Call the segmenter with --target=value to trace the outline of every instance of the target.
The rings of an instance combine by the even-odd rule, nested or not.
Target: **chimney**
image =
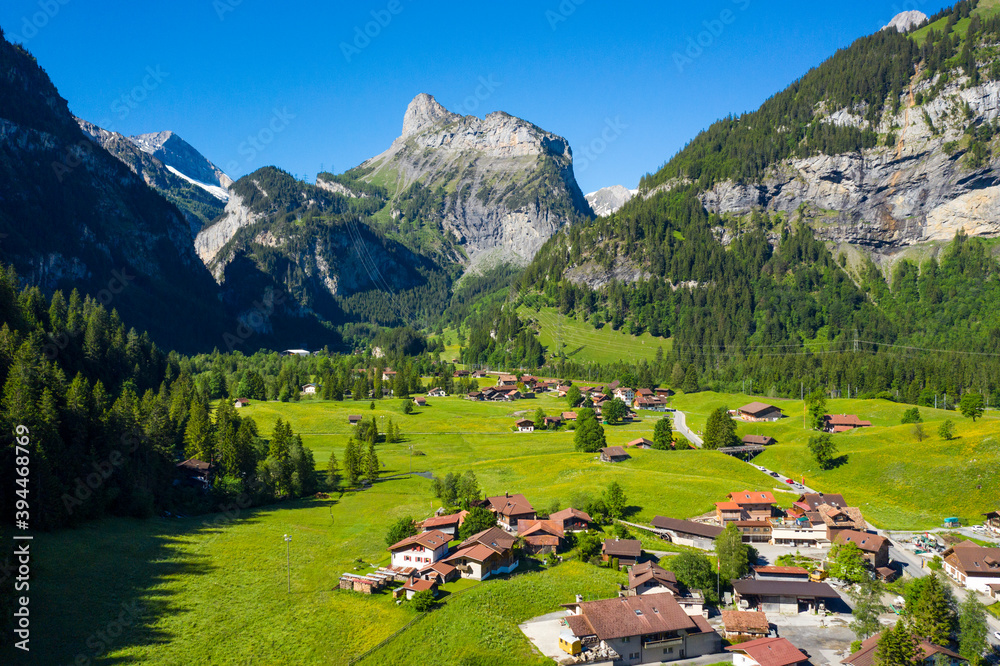
[[[583,602],[583,595],[578,594],[575,596],[576,602],[578,604]]]

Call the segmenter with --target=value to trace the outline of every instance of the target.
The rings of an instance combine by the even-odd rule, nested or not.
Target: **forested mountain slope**
[[[14,264],[23,280],[47,289],[77,287],[115,309],[132,324],[150,331],[159,342],[187,350],[219,340],[225,327],[212,279],[193,251],[191,228],[177,209],[120,162],[84,134],[46,74],[28,52],[0,37],[0,262]]]

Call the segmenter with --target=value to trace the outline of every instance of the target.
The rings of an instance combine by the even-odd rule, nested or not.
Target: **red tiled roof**
[[[593,522],[593,520],[587,513],[571,507],[549,515],[549,520],[556,521],[563,523],[567,520],[574,518],[587,521],[588,522]]]
[[[426,519],[422,523],[422,527],[425,529],[456,524],[460,525],[464,520],[465,516],[469,514],[466,510],[455,514],[436,516]]]
[[[824,416],[824,418],[830,426],[847,426],[852,428],[861,427],[871,427],[872,423],[869,421],[863,421],[856,415],[838,415],[828,414]]]
[[[564,536],[564,530],[561,522],[550,520],[520,520],[518,523],[518,536],[525,537],[542,533],[546,533],[558,538]]]
[[[852,666],[873,666],[875,663],[875,654],[882,634],[878,633],[863,641],[860,649],[839,663],[848,664]],[[946,648],[931,643],[927,641],[920,641],[920,646],[922,653],[921,657],[923,661],[927,661],[936,654],[942,654],[955,659],[961,659],[960,655]]]
[[[433,589],[436,584],[432,581],[424,579],[411,579],[406,583],[404,584],[403,589],[405,590],[417,592]]]
[[[799,650],[790,642],[786,639],[769,637],[755,640],[736,645],[728,646],[724,649],[733,652],[744,652],[761,666],[787,666],[807,661],[808,657]]]
[[[842,544],[849,542],[855,543],[861,551],[875,553],[879,552],[886,543],[887,539],[878,535],[850,530],[844,530],[835,536],[835,543]]]
[[[477,544],[470,547],[462,549],[443,561],[450,562],[458,559],[465,558],[478,562],[482,562],[499,552],[483,544]]]
[[[627,447],[642,446],[653,446],[654,442],[648,439],[644,438],[638,438],[627,443],[626,445]]]
[[[441,546],[448,544],[450,537],[442,532],[437,530],[433,530],[406,538],[389,547],[389,551],[394,551],[409,547],[414,545],[418,545],[431,550],[435,550]]]
[[[671,594],[659,594],[611,599],[582,603],[578,605],[583,619],[572,619],[579,616],[567,616],[567,623],[576,636],[596,635],[600,640],[609,640],[619,638],[680,631],[685,630],[693,633],[697,630],[703,630],[700,624],[687,615]]]
[[[717,508],[723,511],[737,511],[742,509],[739,503],[733,502],[717,502],[715,505]]]
[[[728,495],[731,501],[740,504],[774,504],[776,501],[774,495],[770,492],[752,491],[733,492]]]
[[[523,494],[514,494],[487,498],[490,508],[500,515],[508,516],[519,515],[534,513],[534,509]]]

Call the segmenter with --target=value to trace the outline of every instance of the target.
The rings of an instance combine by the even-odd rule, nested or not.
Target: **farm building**
[[[950,548],[944,552],[944,570],[949,576],[963,587],[989,595],[991,585],[1000,585],[1000,548],[990,548],[980,546],[970,541],[965,541]]]
[[[533,433],[535,425],[533,421],[526,419],[521,419],[515,422],[515,428],[517,432],[526,433]]]
[[[870,533],[851,530],[842,530],[833,541],[837,544],[855,543],[858,547],[868,563],[875,569],[887,567],[889,563],[889,551],[890,543],[887,538]],[[1000,575],[1000,569],[997,574]]]
[[[572,508],[568,508],[561,511],[554,513],[549,516],[549,520],[560,524],[565,532],[577,532],[589,530],[593,525],[593,520],[590,515],[585,512]]]
[[[839,599],[839,595],[827,583],[743,579],[732,582],[738,609],[755,609],[767,613],[795,614],[817,610],[824,610],[827,601]]]
[[[434,530],[406,538],[388,547],[391,554],[391,565],[401,567],[418,567],[437,562],[447,554],[450,536],[438,530]]]
[[[717,526],[683,520],[657,516],[651,522],[652,526],[658,530],[668,532],[671,541],[676,544],[705,549],[712,549],[714,540],[723,533],[723,528]]]
[[[509,531],[516,531],[519,520],[523,519],[532,520],[536,518],[535,510],[522,493],[512,495],[508,493],[503,496],[491,497],[487,498],[488,508],[496,514],[499,525]]]
[[[771,422],[779,420],[785,416],[778,407],[764,403],[758,402],[754,402],[737,409],[737,416],[745,421],[752,422]]]
[[[775,438],[769,436],[757,435],[747,435],[742,438],[742,444],[748,446],[770,446],[775,444],[776,442]]]
[[[634,565],[630,570],[628,588],[631,596],[647,594],[667,593],[677,596],[681,596],[681,588],[674,573],[666,570],[654,562],[646,562]]]
[[[834,415],[828,414],[824,416],[824,423],[823,430],[830,433],[835,433],[846,432],[857,428],[872,427],[871,421],[864,421],[855,415]]]
[[[631,457],[629,456],[623,447],[616,446],[614,447],[606,447],[601,449],[600,456],[601,461],[615,463],[623,462]]]

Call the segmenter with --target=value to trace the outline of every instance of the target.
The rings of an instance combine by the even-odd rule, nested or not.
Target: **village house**
[[[770,626],[765,613],[748,611],[721,610],[721,616],[726,639],[740,639],[744,641],[767,637],[770,635]]]
[[[765,403],[757,402],[753,402],[738,409],[736,414],[740,419],[750,422],[772,422],[780,420],[784,415],[779,408]]]
[[[348,415],[348,421],[349,425],[357,425],[361,423],[364,418],[360,415]]]
[[[674,573],[666,570],[654,562],[643,562],[632,567],[629,572],[628,586],[629,596],[649,594],[669,593],[676,597],[681,596],[681,587]]]
[[[602,561],[607,562],[617,557],[620,566],[630,567],[638,563],[643,554],[640,540],[619,539],[615,538],[604,541],[602,547]]]
[[[443,558],[448,552],[449,535],[437,530],[433,530],[408,537],[388,547],[391,554],[391,565],[397,567],[420,567],[435,563]]]
[[[316,395],[318,387],[317,385],[311,383],[301,386],[301,393],[305,395]]]
[[[524,550],[528,553],[534,555],[541,555],[558,552],[564,541],[564,529],[558,521],[533,519],[535,520],[521,520],[518,524],[518,536],[524,540]]]
[[[771,518],[772,545],[776,545],[796,547],[814,547],[819,548],[831,545],[828,527],[818,512],[809,512],[796,518],[788,517]]]
[[[206,491],[211,488],[212,478],[216,471],[215,466],[211,464],[197,459],[192,458],[176,464],[175,469],[179,479],[174,484],[187,485]]]
[[[394,380],[397,374],[397,372],[390,369],[385,369],[382,373],[382,382],[388,382]]]
[[[486,499],[488,507],[497,517],[498,523],[505,529],[513,532],[517,530],[518,521],[522,519],[532,520],[536,518],[536,512],[523,494],[505,494],[504,496],[490,497]]]
[[[635,399],[633,406],[637,409],[646,411],[663,412],[667,411],[667,399],[657,396],[650,397],[640,396]]]
[[[723,528],[713,525],[658,516],[651,521],[652,526],[658,530],[667,532],[671,542],[681,545],[694,547],[709,550],[713,547],[713,542],[723,533]]]
[[[991,594],[991,585],[1000,585],[1000,547],[989,548],[980,546],[970,541],[964,541],[946,550],[943,554],[945,573],[963,587],[985,594]]]
[[[435,387],[430,390],[427,394],[428,397],[437,397],[442,398],[447,396],[446,392],[443,388]]]
[[[890,543],[887,538],[874,534],[852,530],[842,530],[832,542],[838,544],[854,543],[860,549],[866,560],[873,569],[883,568],[889,566],[889,553]]]
[[[764,637],[735,645],[727,646],[725,649],[733,654],[733,666],[810,666],[809,658],[785,638],[773,637]]]
[[[742,579],[732,582],[737,607],[742,610],[752,609],[767,613],[794,614],[818,610],[823,611],[828,601],[840,599],[838,593],[825,583],[773,580]]]
[[[920,641],[919,646],[921,663],[931,666],[941,663],[951,666],[956,666],[969,663],[959,655],[949,649],[931,643],[927,641]],[[859,650],[839,663],[849,666],[873,666],[876,662],[876,651],[882,634],[878,633],[863,641]]]
[[[484,396],[483,392],[477,391],[472,391],[467,394],[466,399],[474,401],[484,401]]]
[[[660,398],[667,399],[671,398],[675,395],[674,391],[668,388],[655,388],[655,395]]]
[[[577,421],[577,413],[573,411],[566,411],[562,412],[561,416],[564,421]]]
[[[561,417],[557,416],[547,416],[542,420],[546,428],[557,428],[561,425],[563,421]]]
[[[590,515],[584,512],[571,507],[551,514],[549,520],[560,524],[564,532],[576,532],[587,531],[593,526],[594,522]]]
[[[426,567],[419,571],[419,576],[426,580],[433,581],[440,585],[459,579],[461,575],[457,568],[442,560]]]
[[[425,531],[430,531],[437,530],[453,538],[457,536],[458,532],[469,511],[462,511],[458,513],[448,515],[434,516],[424,520],[421,524],[421,529]]]
[[[413,578],[406,582],[402,589],[405,594],[407,600],[412,600],[416,593],[424,591],[431,591],[434,596],[437,596],[437,582],[431,580],[420,578]]]
[[[515,537],[496,527],[493,527],[472,536],[460,545],[455,553],[444,561],[456,567],[462,577],[477,580],[485,580],[491,577],[510,573],[518,567],[519,561],[514,550]]]
[[[742,438],[742,444],[746,446],[770,446],[775,444],[776,442],[775,438],[769,436],[757,435],[747,435]]]
[[[475,379],[478,379],[487,377],[487,372],[483,370],[477,370],[473,372],[472,371],[471,377]]]
[[[772,528],[769,520],[740,520],[733,523],[741,535],[741,539],[743,543],[770,543],[772,536]]]
[[[245,398],[239,398],[234,401],[234,408],[239,409],[250,405],[250,401]]]
[[[453,377],[456,378],[461,378],[468,377],[470,373],[466,370],[457,370],[456,372],[455,370]]]
[[[772,492],[750,491],[732,492],[728,495],[730,502],[740,505],[743,516],[740,520],[767,520],[777,514],[775,497]]]
[[[570,631],[588,649],[610,654],[606,661],[613,661],[616,665],[629,666],[638,664],[668,662],[716,653],[721,650],[721,637],[701,615],[689,615],[671,594],[641,595],[587,602],[579,598],[574,604],[564,604],[571,612],[565,619]]]
[[[422,396],[417,396],[413,398],[414,404],[419,407],[425,407],[427,404],[426,398]]]
[[[526,419],[521,419],[515,422],[515,428],[517,432],[526,433],[532,433],[534,430],[534,422],[530,420]]]
[[[850,431],[857,428],[872,427],[871,421],[862,421],[857,415],[835,415],[827,414],[824,417],[823,431],[830,433],[838,433]]]
[[[724,526],[732,522],[738,522],[743,520],[744,514],[742,508],[738,503],[732,502],[716,502],[716,517],[719,523]]]
[[[620,463],[630,458],[630,457],[623,447],[617,446],[612,447],[605,447],[600,450],[600,460],[603,462]]]
[[[654,444],[651,440],[644,438],[639,438],[628,442],[625,446],[626,448],[630,448],[634,447],[642,449],[649,449],[653,448]]]
[[[627,406],[631,406],[636,396],[635,390],[627,387],[619,387],[613,391],[613,397],[622,400]]]
[[[512,387],[516,388],[518,382],[518,378],[513,375],[508,375],[502,374],[498,376],[496,387],[499,388],[507,388]]]
[[[528,390],[534,390],[537,385],[538,385],[539,381],[537,377],[530,375],[523,375],[520,377],[520,381]]]

